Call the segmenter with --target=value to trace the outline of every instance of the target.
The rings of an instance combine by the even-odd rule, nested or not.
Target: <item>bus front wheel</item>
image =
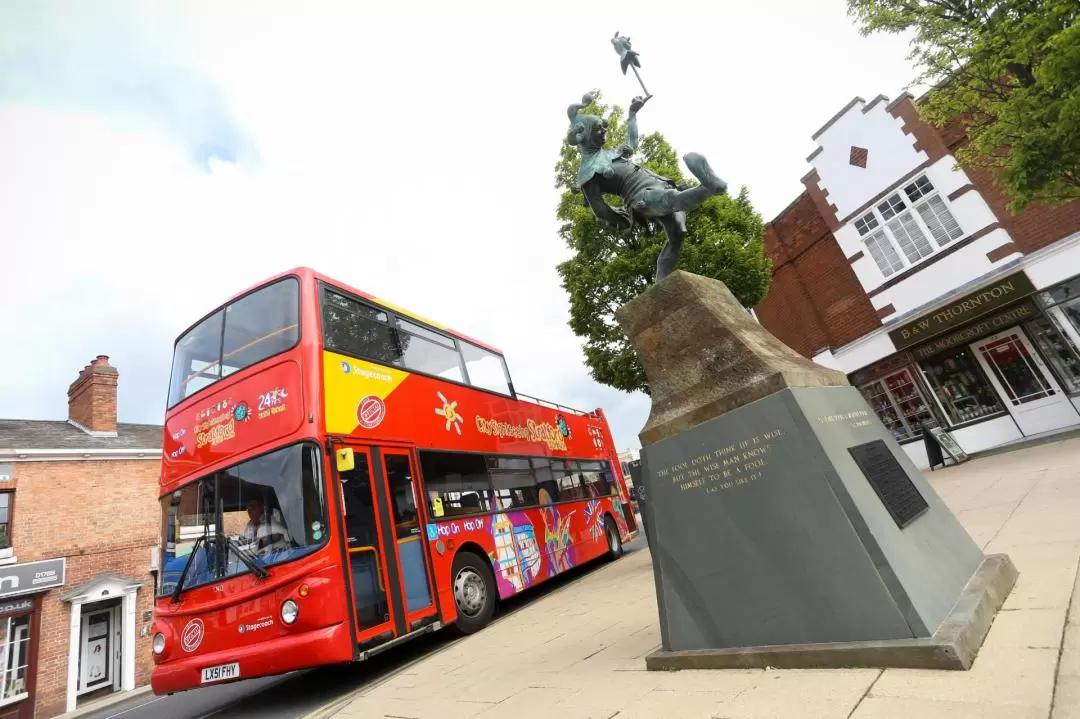
[[[493,616],[497,591],[490,566],[484,559],[469,551],[456,554],[452,570],[454,596],[458,617],[455,625],[459,633],[466,635],[474,633],[487,625]]]

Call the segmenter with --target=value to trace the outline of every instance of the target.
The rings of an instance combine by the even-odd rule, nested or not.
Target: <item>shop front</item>
[[[65,560],[61,558],[0,567],[0,719],[28,719],[34,716],[34,712],[41,619],[41,600],[46,591],[64,585]]]
[[[920,468],[928,464],[921,440],[923,426],[940,426],[949,431],[968,455],[1022,438],[1080,425],[1080,298],[1080,277],[1040,292],[1020,270],[893,329],[888,335],[900,351],[849,376],[887,427]]]

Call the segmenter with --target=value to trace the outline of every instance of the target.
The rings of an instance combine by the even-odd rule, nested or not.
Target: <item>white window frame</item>
[[[922,174],[898,186],[856,219],[853,224],[871,259],[885,278],[889,277],[921,264],[966,235],[949,202],[931,182],[926,175]],[[931,228],[924,217],[924,212],[933,219],[935,227]]]
[[[22,691],[5,697],[9,680],[9,666],[14,651],[14,656],[18,656],[18,642],[25,642],[27,653],[27,661],[29,661],[32,623],[32,618],[27,618],[25,637],[13,641],[11,634],[14,621],[21,619],[28,615],[23,614],[5,617],[0,621],[6,623],[5,640],[0,647],[0,690],[0,706],[6,706],[25,699],[29,696],[26,684],[30,671],[29,665],[16,665],[15,670],[16,676],[19,669],[24,669]]]

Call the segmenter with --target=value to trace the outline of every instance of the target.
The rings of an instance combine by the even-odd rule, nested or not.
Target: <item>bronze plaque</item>
[[[903,528],[909,525],[929,508],[925,499],[914,485],[907,473],[883,440],[876,440],[847,449],[865,476],[898,526]]]
[[[950,301],[943,307],[890,331],[889,336],[898,350],[907,348],[1001,308],[1035,293],[1036,289],[1024,272],[1020,271],[973,292]]]

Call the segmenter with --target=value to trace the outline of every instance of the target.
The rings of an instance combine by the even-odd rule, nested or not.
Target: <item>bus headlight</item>
[[[297,603],[291,599],[284,601],[281,607],[281,617],[283,622],[287,625],[293,624],[297,620],[299,609]]]
[[[158,655],[162,654],[165,648],[165,636],[159,632],[154,635],[152,642],[152,649],[154,654]]]

